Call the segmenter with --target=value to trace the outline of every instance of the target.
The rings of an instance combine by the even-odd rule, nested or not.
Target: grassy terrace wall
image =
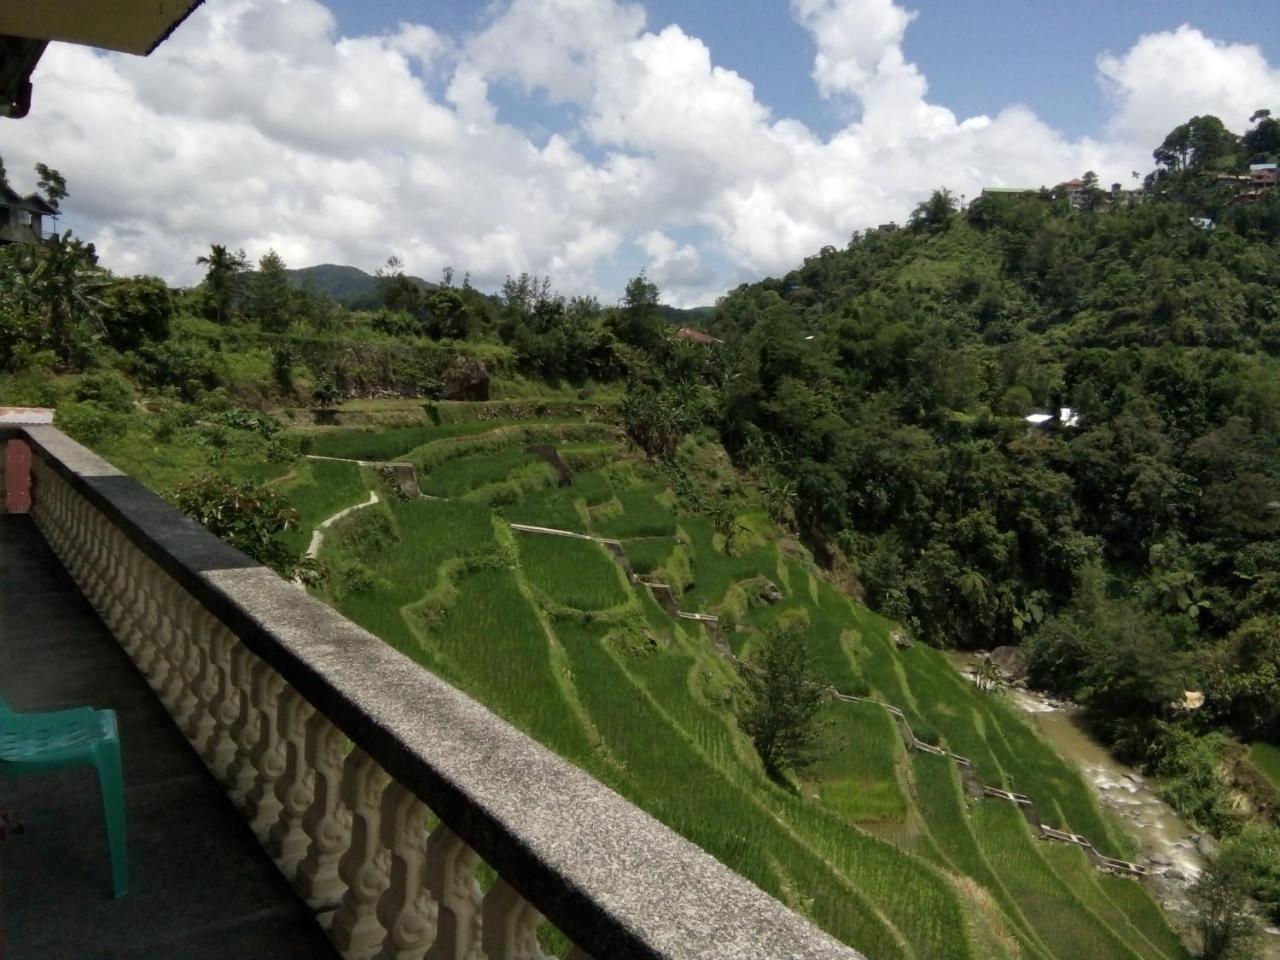
[[[480,700],[843,940],[875,958],[1179,958],[1187,955],[1140,882],[1098,873],[1080,848],[1039,843],[1013,805],[966,798],[950,760],[906,751],[889,715],[877,707],[840,704],[828,708],[841,749],[790,790],[769,781],[732,718],[733,673],[697,623],[671,620],[645,588],[631,584],[603,548],[587,541],[513,536],[510,521],[622,539],[636,572],[672,583],[684,608],[721,614],[740,628],[729,635],[736,654],[750,656],[758,632],[780,617],[801,617],[820,672],[835,685],[901,705],[916,732],[970,758],[982,780],[1034,797],[1046,824],[1086,835],[1108,856],[1128,856],[1130,843],[1101,813],[1085,782],[1037,736],[1004,698],[979,693],[936,651],[919,646],[899,651],[889,639],[893,625],[851,602],[818,573],[800,550],[779,550],[777,535],[751,536],[730,556],[709,520],[673,511],[671,496],[602,431],[587,435],[568,422],[530,432],[503,424],[482,432],[406,433],[382,447],[391,457],[415,461],[423,488],[456,498],[449,502],[391,501],[339,522],[321,557],[336,574],[323,591],[348,616]],[[589,448],[570,488],[555,487],[547,464],[522,452],[531,440],[556,443],[569,460],[576,447]],[[773,605],[758,599],[764,578],[780,586],[785,599]],[[761,518],[740,518],[757,531]]]

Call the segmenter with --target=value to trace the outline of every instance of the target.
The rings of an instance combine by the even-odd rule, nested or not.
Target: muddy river
[[[1101,806],[1119,820],[1127,832],[1137,840],[1141,851],[1135,858],[1152,872],[1151,890],[1180,931],[1189,928],[1193,917],[1187,890],[1205,866],[1206,856],[1217,847],[1213,838],[1198,831],[1161,800],[1142,775],[1115,759],[1106,748],[1091,737],[1078,721],[1078,707],[1032,691],[1013,689],[1009,690],[1015,702],[1062,757],[1075,764],[1093,788]],[[1263,939],[1261,956],[1266,960],[1280,960],[1280,928],[1269,928]],[[952,662],[968,676],[973,657],[958,654]]]

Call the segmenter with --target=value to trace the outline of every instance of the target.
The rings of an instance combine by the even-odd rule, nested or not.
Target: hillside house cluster
[[[1089,209],[1097,211],[1111,209],[1121,206],[1130,206],[1143,202],[1145,195],[1142,189],[1123,189],[1120,183],[1113,184],[1109,190],[1091,187],[1083,179],[1075,178],[1058,184],[1052,188],[1038,187],[984,187],[981,193],[981,198],[1002,197],[1066,198],[1072,211],[1077,212]]]

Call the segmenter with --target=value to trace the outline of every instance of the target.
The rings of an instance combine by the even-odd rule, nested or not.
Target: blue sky
[[[1172,30],[1189,23],[1218,40],[1257,45],[1272,63],[1280,61],[1280,4],[1258,0],[1077,0],[1052,4],[1046,0],[921,0],[905,5],[918,14],[906,36],[905,53],[928,74],[930,99],[963,116],[994,113],[1013,102],[1029,103],[1041,117],[1071,137],[1096,135],[1106,120],[1105,92],[1095,76],[1095,59],[1100,53],[1128,50],[1143,34]],[[643,3],[650,30],[674,23],[708,43],[716,63],[739,72],[755,85],[758,97],[778,114],[800,119],[816,131],[830,134],[845,124],[849,113],[821,100],[810,78],[815,46],[782,0],[649,0]],[[427,23],[451,34],[475,31],[483,26],[490,3],[429,0],[335,0],[331,5],[343,31],[362,33],[392,29],[402,20]]]
[[[617,299],[629,277],[644,268],[672,304],[706,304],[740,281],[783,273],[827,244],[844,245],[854,231],[904,217],[937,186],[972,197],[987,185],[1047,186],[1094,169],[1108,183],[1151,168],[1151,150],[1173,126],[1198,113],[1215,113],[1238,132],[1258,106],[1280,110],[1280,3],[1272,2],[957,0],[648,0],[502,0],[470,3],[419,0],[209,0],[153,56],[143,59],[54,44],[41,62],[32,116],[5,129],[4,161],[16,183],[37,159],[61,168],[72,188],[64,223],[97,244],[104,263],[120,273],[152,272],[182,285],[199,279],[195,258],[213,242],[244,248],[253,259],[273,248],[293,266],[335,261],[373,270],[394,252],[414,274],[435,278],[446,265],[488,290],[520,271],[548,275],[561,291]]]

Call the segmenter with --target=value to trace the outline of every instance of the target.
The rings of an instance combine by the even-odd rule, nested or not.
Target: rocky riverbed
[[[1211,836],[1196,831],[1160,798],[1142,775],[1121,763],[1088,735],[1077,721],[1075,706],[1032,691],[1013,689],[1013,698],[1060,754],[1075,764],[1093,787],[1101,806],[1122,822],[1127,832],[1139,841],[1140,852],[1136,859],[1150,870],[1153,891],[1165,910],[1183,922],[1190,919],[1191,911],[1188,890],[1205,866],[1207,856],[1217,846]]]
[[[1093,788],[1101,806],[1115,816],[1140,846],[1135,860],[1148,868],[1152,893],[1181,932],[1189,932],[1194,915],[1188,892],[1216,847],[1214,838],[1193,828],[1156,794],[1155,790],[1141,774],[1120,762],[1080,725],[1077,705],[1029,689],[1019,680],[1008,690],[1013,700],[1062,757],[1075,764]],[[1263,960],[1280,960],[1280,928],[1269,928],[1262,945]],[[974,680],[972,655],[955,655],[953,660],[965,676]]]

